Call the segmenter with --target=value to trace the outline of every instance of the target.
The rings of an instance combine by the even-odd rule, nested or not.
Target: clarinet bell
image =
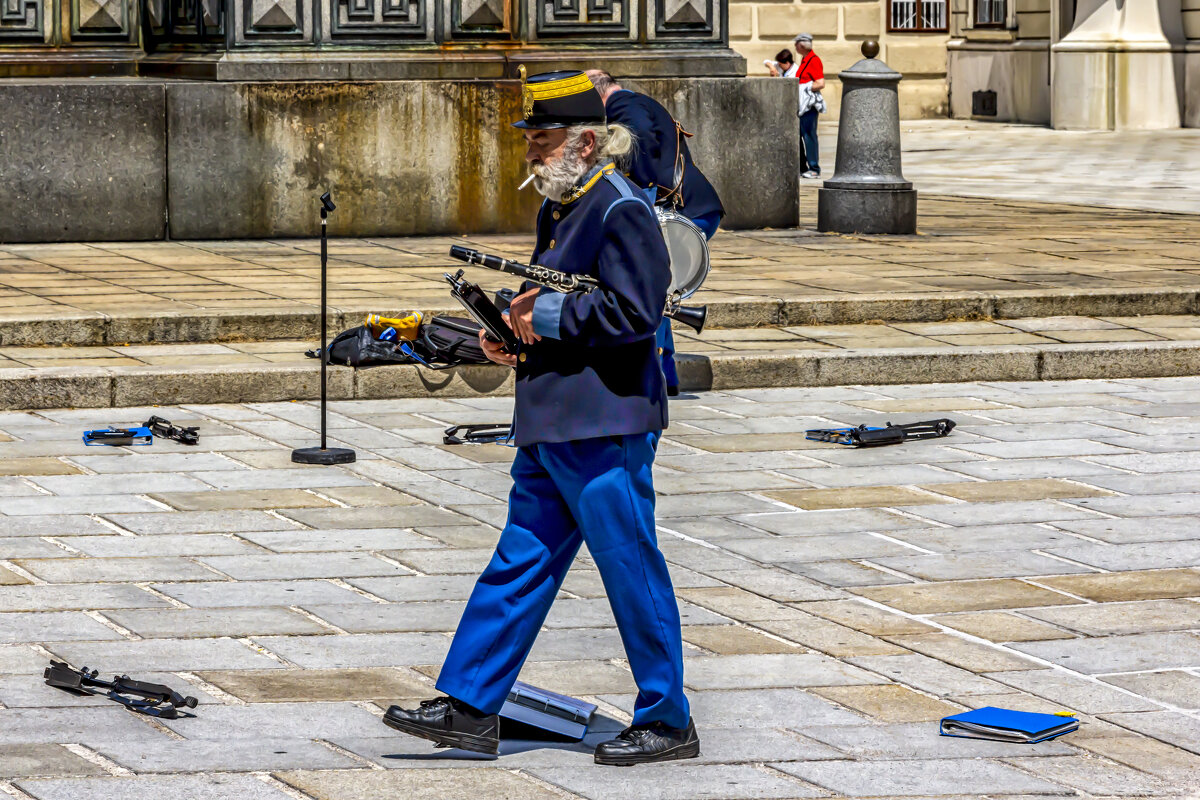
[[[707,306],[679,306],[666,315],[672,319],[681,322],[695,330],[697,333],[701,333],[706,322],[707,310]]]

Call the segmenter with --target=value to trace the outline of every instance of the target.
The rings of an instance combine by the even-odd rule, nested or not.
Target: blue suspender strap
[[[606,222],[608,214],[618,205],[627,202],[639,202],[653,214],[652,207],[645,196],[640,193],[636,193],[630,189],[627,181],[616,174],[614,170],[605,170],[604,177],[617,191],[622,196],[608,207],[603,218]]]

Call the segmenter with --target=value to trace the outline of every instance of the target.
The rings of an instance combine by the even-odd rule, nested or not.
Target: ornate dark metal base
[[[291,460],[295,463],[325,465],[352,463],[356,462],[356,454],[354,450],[343,448],[332,448],[308,447],[293,450]]]

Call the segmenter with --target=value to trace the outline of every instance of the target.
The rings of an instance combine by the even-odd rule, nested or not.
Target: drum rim
[[[675,275],[672,270],[672,284],[670,288],[671,294],[679,293],[681,299],[689,298],[702,287],[711,269],[711,261],[707,238],[704,233],[693,221],[674,209],[656,206],[655,210],[660,226],[666,222],[683,225],[694,233],[701,245],[702,261],[701,268],[688,282],[692,287],[685,289],[674,285]]]

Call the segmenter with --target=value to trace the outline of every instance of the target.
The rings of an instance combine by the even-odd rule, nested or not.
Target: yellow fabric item
[[[611,164],[606,165],[598,172],[589,179],[584,185],[576,187],[564,195],[562,202],[563,205],[567,205],[577,200],[596,185],[603,175],[610,174],[615,171],[615,166]]]
[[[584,74],[550,81],[527,84],[527,88],[536,100],[543,100],[558,97],[567,96],[593,90],[594,86],[591,80]]]
[[[413,311],[400,318],[385,318],[378,314],[368,314],[365,319],[364,325],[369,328],[373,336],[377,338],[389,327],[394,328],[399,339],[411,341],[416,339],[423,317],[422,313],[418,311]]]

